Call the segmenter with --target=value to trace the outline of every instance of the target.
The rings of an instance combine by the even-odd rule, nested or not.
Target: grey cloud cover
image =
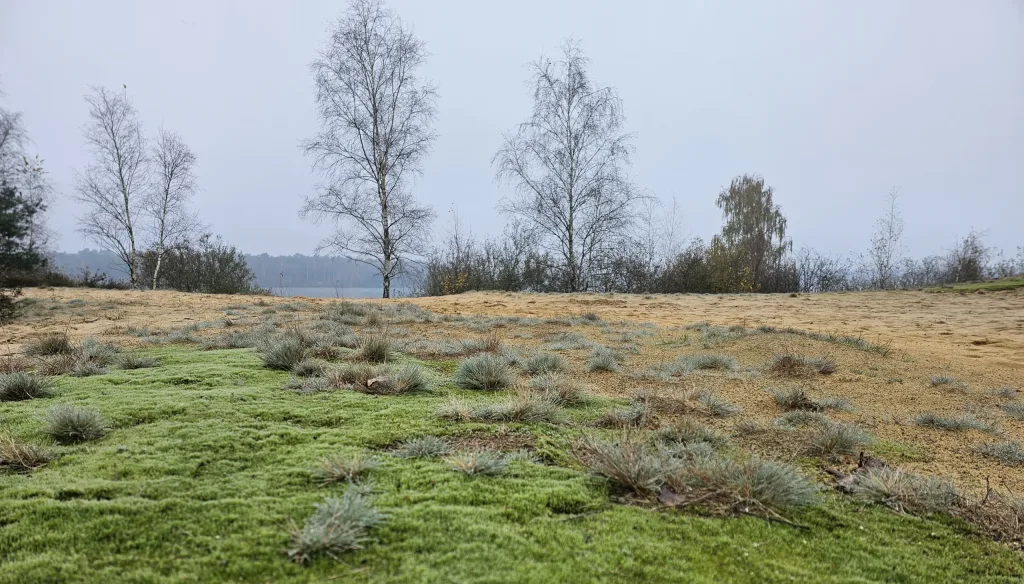
[[[786,212],[795,243],[840,252],[863,250],[888,188],[899,187],[912,254],[939,252],[972,227],[987,230],[989,244],[1009,249],[1024,244],[1020,226],[1024,208],[1024,7],[1020,0],[709,2],[516,1],[508,2],[393,0],[390,4],[427,44],[432,55],[423,75],[439,84],[438,140],[414,189],[438,210],[440,230],[452,205],[479,235],[500,230],[503,220],[495,209],[504,188],[494,182],[490,160],[502,136],[530,113],[524,63],[556,50],[564,36],[577,37],[591,59],[594,79],[619,89],[637,150],[632,171],[637,183],[668,202],[674,196],[682,205],[686,233],[708,237],[721,225],[713,197],[737,173],[764,174]],[[248,252],[310,253],[327,230],[299,220],[296,209],[317,180],[297,144],[316,130],[309,65],[344,2],[48,2],[0,1],[0,104],[24,114],[26,126],[60,193],[51,218],[60,249],[75,250],[88,245],[74,230],[78,207],[71,199],[73,171],[88,162],[81,131],[87,115],[83,96],[91,85],[126,86],[150,131],[161,124],[181,134],[198,154],[201,191],[196,203],[206,223]]]

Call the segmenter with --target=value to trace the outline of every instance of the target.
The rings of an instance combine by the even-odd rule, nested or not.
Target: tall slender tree
[[[792,248],[792,243],[786,236],[787,220],[773,200],[773,188],[765,185],[763,177],[744,174],[733,179],[729,187],[721,191],[715,203],[722,210],[724,222],[721,233],[712,242],[712,248],[720,247],[724,253],[737,254],[744,260],[750,291],[760,291],[764,287],[767,275],[777,268]]]
[[[898,207],[898,192],[894,187],[886,196],[886,204],[885,213],[876,222],[876,228],[871,240],[868,251],[869,261],[874,286],[881,289],[888,289],[896,287],[898,266],[903,256],[904,250],[902,239],[904,228],[904,222]]]
[[[148,153],[138,113],[125,94],[113,92],[97,87],[86,99],[90,107],[89,122],[85,129],[85,138],[93,154],[94,162],[78,175],[76,187],[77,199],[88,207],[79,220],[79,231],[103,248],[114,253],[124,265],[133,288],[138,286],[139,224],[147,188],[151,187],[148,181]]]
[[[408,268],[408,263],[425,257],[427,235],[434,213],[431,207],[419,204],[410,192],[410,180],[421,171],[421,164],[435,137],[432,127],[435,110],[436,88],[416,75],[428,56],[424,44],[405,27],[399,17],[378,0],[354,0],[345,14],[338,20],[324,49],[311,66],[316,81],[316,102],[321,124],[320,133],[305,142],[303,148],[325,180],[318,193],[306,198],[303,214],[316,220],[329,219],[338,227],[335,233],[321,244],[321,248],[332,249],[353,260],[373,266],[382,277],[382,296],[389,299],[393,279]]]
[[[157,289],[161,267],[168,249],[185,242],[198,226],[198,220],[194,212],[188,209],[189,200],[196,190],[195,164],[196,156],[177,134],[161,129],[159,136],[154,144],[150,155],[153,166],[153,184],[146,202],[146,210],[152,222],[153,249],[155,256],[155,265],[152,276],[152,288]]]
[[[627,230],[635,214],[634,204],[643,197],[630,182],[625,171],[629,163],[631,135],[623,131],[624,120],[621,100],[614,88],[597,85],[587,73],[589,62],[576,42],[569,40],[563,44],[560,61],[542,57],[531,65],[534,104],[532,116],[517,128],[516,132],[505,136],[504,143],[493,158],[499,180],[506,180],[516,188],[516,195],[503,201],[501,210],[525,220],[541,234],[543,242],[561,261],[558,267],[565,291],[587,290],[602,252]]]

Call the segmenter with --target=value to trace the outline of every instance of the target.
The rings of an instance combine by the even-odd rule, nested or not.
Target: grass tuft
[[[1011,404],[1004,404],[999,408],[1010,417],[1019,420],[1024,420],[1024,403],[1015,403]]]
[[[774,355],[768,364],[767,369],[774,374],[788,376],[798,376],[810,373],[819,373],[823,375],[830,375],[838,369],[835,361],[828,357],[812,358],[791,354]]]
[[[311,473],[320,485],[325,485],[343,482],[353,483],[368,472],[379,467],[380,462],[373,458],[360,454],[354,455],[333,455],[326,458],[317,466],[312,469]]]
[[[732,371],[739,367],[735,358],[727,355],[703,353],[684,356],[677,361],[679,368],[682,372],[688,372],[698,370],[711,370]]]
[[[381,331],[363,335],[359,338],[356,357],[361,360],[373,363],[383,363],[389,361],[393,351],[389,335],[385,332]]]
[[[305,358],[291,367],[291,372],[298,377],[316,377],[323,376],[327,371],[329,364],[321,359],[311,358]]]
[[[263,350],[260,354],[260,356],[265,366],[270,369],[288,371],[292,369],[305,358],[306,353],[306,349],[300,340],[292,338],[285,338],[287,339],[271,341]]]
[[[106,430],[106,421],[94,410],[86,409],[66,404],[59,404],[52,407],[46,414],[44,431],[57,442],[67,444],[93,440],[102,437]]]
[[[116,361],[118,368],[125,370],[131,370],[157,367],[160,362],[158,358],[139,355],[134,353],[125,353],[117,357]]]
[[[664,480],[665,470],[665,460],[641,443],[632,441],[627,437],[622,440],[610,441],[588,436],[578,442],[575,449],[577,457],[586,469],[593,474],[603,477],[621,489],[640,495],[649,495],[657,491]]]
[[[598,347],[593,350],[590,355],[587,362],[587,370],[593,372],[614,372],[618,370],[619,366],[620,356],[614,351],[605,347]]]
[[[513,381],[512,375],[505,360],[493,354],[482,354],[463,360],[460,364],[454,376],[454,382],[456,386],[466,389],[487,390],[498,390],[507,388],[512,385]]]
[[[995,459],[1004,464],[1011,466],[1019,466],[1024,465],[1024,448],[1020,442],[1016,441],[1008,441],[999,443],[983,443],[976,446],[975,450],[984,456]]]
[[[560,356],[556,354],[548,352],[540,352],[526,359],[522,364],[522,368],[527,374],[534,375],[553,373],[557,373],[565,371],[567,367],[564,359]]]
[[[0,402],[17,401],[50,397],[53,393],[53,381],[44,377],[23,371],[0,375]]]
[[[546,400],[563,407],[581,406],[587,402],[587,396],[582,385],[575,381],[564,376],[556,374],[545,374],[531,379],[530,387],[541,394]]]
[[[69,355],[74,352],[74,347],[67,333],[63,332],[59,333],[50,333],[40,338],[26,344],[23,349],[24,354],[30,356],[40,356]]]
[[[343,552],[361,548],[366,539],[368,531],[385,520],[387,516],[373,507],[371,499],[358,489],[350,487],[340,498],[329,498],[315,506],[315,511],[305,522],[302,528],[293,527],[291,531],[292,547],[287,553],[294,562],[306,563],[318,556],[323,555],[334,557]]]
[[[870,441],[870,436],[856,426],[848,424],[836,423],[829,423],[820,426],[814,430],[809,439],[806,446],[807,453],[813,456],[832,458],[837,456],[855,454],[862,447]]]
[[[0,468],[17,473],[29,472],[45,465],[53,458],[52,452],[45,447],[20,441],[12,436],[0,436]]]
[[[710,392],[703,392],[698,398],[698,404],[705,413],[713,417],[725,417],[737,414],[741,411],[741,408],[723,399],[719,398]]]
[[[500,453],[489,450],[480,450],[469,452],[460,453],[447,457],[446,461],[452,470],[473,476],[478,475],[492,476],[504,473],[508,465],[506,458]]]
[[[996,428],[994,423],[989,421],[981,420],[970,414],[962,414],[946,417],[931,413],[925,413],[916,417],[914,421],[917,425],[949,431],[957,431],[976,430],[986,432],[994,432]]]
[[[850,491],[857,497],[868,501],[885,505],[899,512],[911,511],[918,512],[947,512],[957,503],[959,496],[954,486],[949,482],[932,477],[926,477],[886,467],[880,468],[869,468],[865,472],[857,474]]]
[[[411,439],[402,443],[396,452],[396,455],[402,458],[434,458],[444,456],[450,453],[451,449],[449,445],[444,439],[434,436],[425,436],[418,438]]]
[[[660,428],[656,434],[656,439],[663,444],[687,444],[706,443],[715,448],[720,448],[728,445],[728,438],[712,429],[690,418],[684,418],[683,420],[673,425]]]

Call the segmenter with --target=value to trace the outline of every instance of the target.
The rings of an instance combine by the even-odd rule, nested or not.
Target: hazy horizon
[[[1024,184],[1015,175],[1024,160],[1024,1],[1008,0],[837,4],[816,2],[638,3],[526,1],[512,4],[388,1],[432,53],[421,75],[438,83],[437,141],[413,192],[438,212],[435,232],[443,232],[452,206],[478,237],[499,232],[505,221],[495,207],[508,188],[496,183],[490,161],[503,135],[528,116],[531,106],[524,65],[573,35],[590,58],[593,79],[619,89],[636,152],[631,174],[637,185],[666,202],[678,199],[686,235],[708,238],[722,226],[714,196],[738,173],[762,174],[787,216],[794,244],[837,253],[864,251],[888,189],[899,188],[909,253],[916,256],[942,252],[972,228],[988,231],[987,244],[1011,252],[1024,242],[1018,222],[1024,214]],[[97,247],[74,231],[79,204],[71,200],[73,172],[90,160],[81,131],[88,115],[84,96],[92,85],[120,88],[124,84],[150,134],[162,125],[180,134],[198,155],[199,192],[194,204],[213,231],[248,254],[310,254],[329,229],[298,219],[297,208],[319,179],[297,145],[317,130],[310,64],[346,3],[317,1],[294,6],[265,2],[204,3],[191,1],[158,5],[126,2],[3,2],[0,15],[0,107],[19,112],[58,193],[49,220],[59,251]]]

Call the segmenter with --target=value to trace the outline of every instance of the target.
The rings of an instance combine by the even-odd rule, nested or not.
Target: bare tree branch
[[[426,49],[379,0],[354,0],[348,12],[337,22],[325,49],[311,66],[317,86],[316,100],[321,121],[321,131],[302,145],[327,182],[315,196],[307,197],[302,214],[315,220],[331,220],[337,227],[336,233],[322,242],[320,249],[330,248],[353,260],[374,266],[383,278],[383,297],[390,297],[391,279],[405,271],[409,262],[425,256],[427,231],[435,213],[429,207],[418,205],[408,190],[409,180],[421,170],[419,166],[435,137],[431,125],[435,112],[436,88],[416,77],[416,69],[425,62]]]

